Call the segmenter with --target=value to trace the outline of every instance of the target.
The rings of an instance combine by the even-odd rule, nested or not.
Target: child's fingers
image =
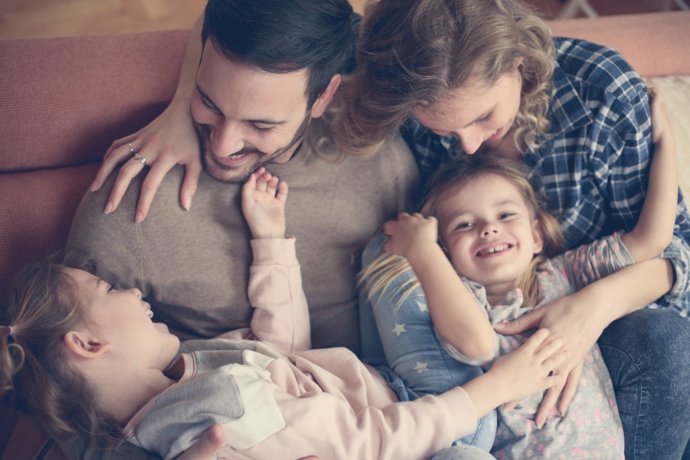
[[[546,340],[550,333],[549,329],[543,328],[538,330],[530,337],[527,340],[523,346],[526,350],[527,349],[533,353],[535,353],[541,344]]]
[[[278,185],[278,190],[276,196],[276,197],[279,201],[284,202],[287,200],[288,190],[288,186],[286,182],[284,181],[280,181]]]

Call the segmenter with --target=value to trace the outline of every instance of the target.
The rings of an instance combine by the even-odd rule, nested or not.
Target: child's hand
[[[558,366],[565,360],[566,354],[563,348],[564,339],[550,336],[548,329],[541,329],[536,332],[519,348],[497,359],[492,366],[489,372],[497,374],[496,379],[505,383],[503,401],[516,401],[530,395],[538,393],[558,384],[563,377],[554,374]]]
[[[409,258],[410,253],[422,245],[429,244],[437,244],[438,224],[436,218],[432,217],[425,217],[419,213],[410,214],[406,213],[401,213],[397,220],[385,222],[383,229],[387,238],[384,244],[384,250],[401,256]]]
[[[274,176],[261,167],[249,176],[242,188],[242,209],[252,235],[253,239],[270,238],[284,238],[286,229],[285,206],[288,190],[287,183]]]

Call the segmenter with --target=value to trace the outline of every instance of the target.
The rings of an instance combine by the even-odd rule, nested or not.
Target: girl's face
[[[179,348],[179,339],[169,332],[165,324],[152,322],[152,315],[150,305],[142,299],[141,292],[137,289],[117,290],[103,280],[83,270],[67,269],[67,273],[76,283],[80,297],[87,310],[88,324],[82,325],[89,333],[97,339],[99,346],[107,347],[108,353],[117,359],[121,359],[133,366],[164,370],[176,355]]]
[[[453,265],[458,273],[485,286],[488,294],[502,296],[510,290],[516,287],[516,281],[527,269],[534,255],[542,251],[542,235],[537,221],[533,219],[531,210],[525,202],[517,187],[507,179],[499,175],[491,173],[484,173],[459,185],[440,200],[438,207],[439,231]]]
[[[520,106],[522,79],[517,67],[501,77],[493,84],[488,84],[475,77],[470,79],[466,85],[451,91],[446,99],[430,106],[417,109],[413,114],[421,124],[442,136],[457,135],[465,153],[474,155],[483,144],[496,149],[510,131]]]

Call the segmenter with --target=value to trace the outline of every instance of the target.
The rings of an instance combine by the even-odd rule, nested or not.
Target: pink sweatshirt
[[[221,338],[259,340],[274,352],[276,357],[264,368],[270,373],[270,389],[286,424],[283,428],[248,448],[237,450],[227,445],[219,453],[218,458],[239,459],[251,458],[292,459],[315,455],[323,459],[423,459],[429,457],[475,429],[476,417],[474,405],[463,389],[458,387],[438,396],[426,396],[412,402],[400,402],[377,371],[364,364],[347,348],[310,349],[308,308],[301,284],[300,268],[296,256],[294,239],[263,239],[251,241],[254,256],[249,285],[249,297],[255,309],[251,323],[251,330],[237,330],[224,334]],[[194,377],[195,367],[189,356],[184,356],[186,367],[181,382]],[[146,407],[129,422],[128,430],[132,429],[147,412]],[[226,443],[233,441],[226,430]]]

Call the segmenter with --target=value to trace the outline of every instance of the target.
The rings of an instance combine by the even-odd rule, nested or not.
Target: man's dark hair
[[[228,59],[234,59],[272,73],[285,73],[308,68],[309,78],[306,96],[309,108],[328,85],[333,75],[349,73],[354,67],[356,34],[353,25],[358,19],[347,0],[209,0],[205,10],[202,34],[202,44],[209,37]]]

